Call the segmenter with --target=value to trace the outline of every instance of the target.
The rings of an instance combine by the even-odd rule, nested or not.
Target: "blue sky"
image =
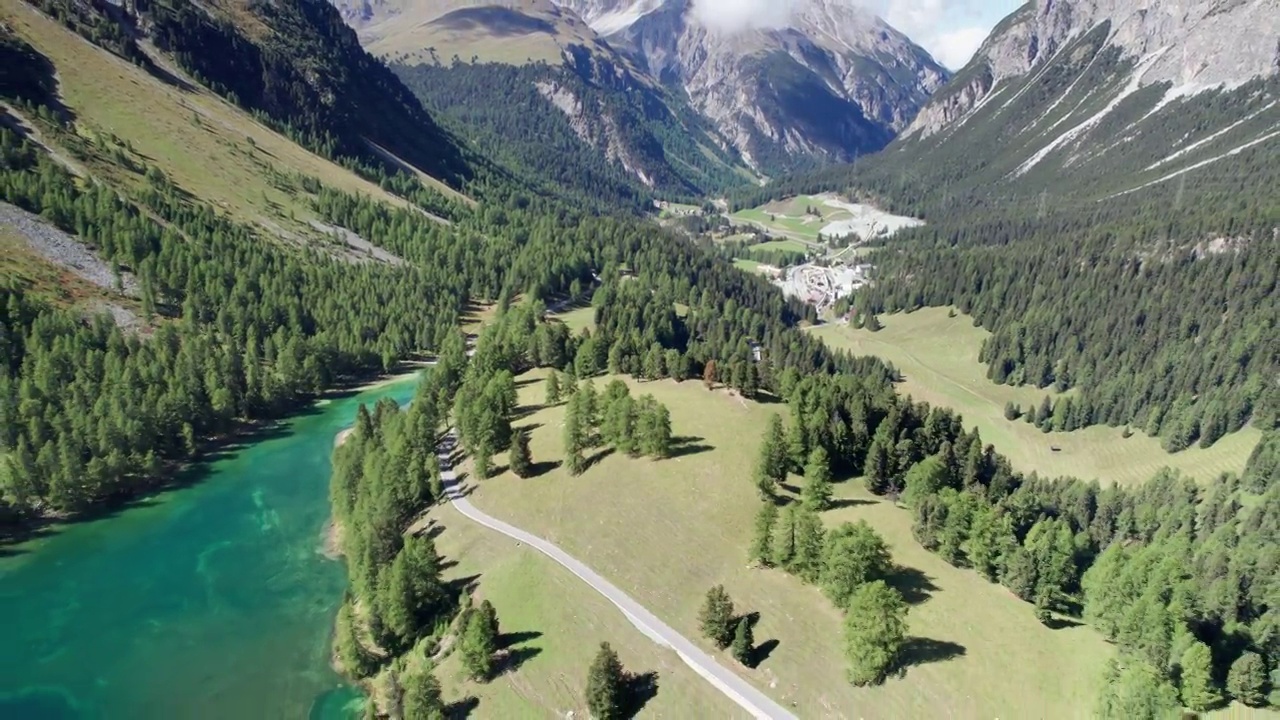
[[[897,29],[903,32],[928,51],[942,64],[953,70],[958,70],[965,64],[998,22],[1024,4],[1024,0],[861,0]]]

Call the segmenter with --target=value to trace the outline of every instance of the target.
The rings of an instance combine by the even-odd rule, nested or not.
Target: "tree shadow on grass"
[[[898,565],[887,579],[886,583],[898,590],[908,604],[914,605],[923,603],[932,597],[932,593],[941,589],[932,582],[932,578],[919,569]]]
[[[470,717],[480,703],[479,699],[474,696],[469,696],[448,704],[444,707],[444,717],[448,720],[463,720]]]
[[[907,638],[899,655],[898,672],[905,675],[909,668],[913,666],[949,661],[967,655],[967,649],[962,645],[953,642],[915,636]]]
[[[519,647],[506,649],[497,655],[492,674],[494,678],[508,673],[517,672],[522,665],[542,653],[542,649],[537,647]]]
[[[590,468],[594,466],[615,453],[616,449],[612,447],[604,447],[596,453],[586,458],[585,463],[585,468]]]
[[[651,671],[646,673],[634,674],[629,674],[625,680],[624,691],[625,702],[624,717],[633,718],[658,694],[658,672]]]
[[[1080,627],[1084,624],[1068,617],[1054,616],[1049,619],[1044,625],[1051,630],[1059,630]]]
[[[445,583],[445,590],[455,607],[464,595],[474,594],[478,586],[478,581],[482,575],[476,574],[461,577],[450,580]]]
[[[562,461],[546,461],[531,464],[529,478],[536,478],[547,474],[558,468],[562,465]]]
[[[674,459],[698,454],[715,450],[715,447],[704,443],[688,443],[690,444],[674,445],[667,454],[667,459]]]
[[[497,645],[498,649],[505,649],[515,645],[537,639],[542,637],[542,633],[538,631],[518,631],[520,632],[504,633],[500,634],[497,641]]]
[[[830,503],[830,509],[840,509],[852,507],[867,506],[880,504],[877,501],[871,500],[852,498],[843,498],[834,500]]]
[[[527,418],[543,410],[547,406],[540,404],[523,406],[515,410],[510,417],[511,422],[516,422]]]
[[[751,668],[755,668],[765,661],[779,645],[780,641],[776,639],[771,639],[758,644],[751,652],[749,659]]]

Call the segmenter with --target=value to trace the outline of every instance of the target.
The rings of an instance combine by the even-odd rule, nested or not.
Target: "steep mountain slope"
[[[1057,2],[1036,0],[1009,17],[992,34],[969,65],[923,109],[886,162],[927,172],[946,167],[943,183],[985,182],[1062,192],[1078,190],[1104,196],[1175,179],[1187,183],[1211,165],[1239,163],[1266,144],[1280,141],[1280,3],[1275,0],[1156,0],[1135,8],[1132,3],[1104,0]]]
[[[729,145],[678,94],[660,86],[604,42],[574,13],[543,0],[502,0],[493,3],[470,0],[385,0],[374,5],[338,0],[337,5],[368,48],[389,60],[418,96],[481,152],[494,156],[531,183],[570,194],[585,203],[614,202],[647,207],[652,192],[671,199],[691,199],[706,192],[755,179]]]
[[[565,0],[564,4],[582,16],[599,33],[660,81],[685,93],[694,107],[711,121],[755,167],[769,174],[821,162],[844,161],[882,148],[915,117],[917,111],[949,76],[927,53],[866,9],[849,0],[803,0],[751,23],[719,24],[710,13],[698,12],[690,0]]]

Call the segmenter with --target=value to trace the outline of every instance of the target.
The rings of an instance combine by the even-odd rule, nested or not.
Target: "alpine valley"
[[[953,73],[889,23],[907,4],[878,0],[0,0],[0,619],[0,717],[25,719],[690,717],[1069,718],[1264,717],[1280,700],[1280,0],[1031,0],[998,23],[965,66]],[[968,0],[910,3],[947,30]]]

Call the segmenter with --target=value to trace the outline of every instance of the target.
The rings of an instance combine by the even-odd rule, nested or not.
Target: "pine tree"
[[[795,553],[790,566],[790,570],[807,582],[815,582],[820,578],[825,541],[825,532],[821,520],[815,511],[801,506],[796,515],[794,535],[795,539]]]
[[[1222,703],[1222,695],[1213,678],[1212,652],[1204,643],[1196,641],[1181,656],[1181,695],[1184,705],[1198,712],[1208,711]]]
[[[532,462],[529,445],[530,441],[528,432],[520,431],[515,434],[509,454],[509,463],[510,469],[517,477],[528,478],[532,473]]]
[[[778,521],[778,507],[771,499],[767,499],[762,502],[760,510],[756,515],[755,530],[750,551],[750,559],[754,562],[763,565],[770,565],[773,534]]]
[[[1265,663],[1257,653],[1245,652],[1231,666],[1227,679],[1227,689],[1232,698],[1250,707],[1260,707],[1266,704],[1267,696],[1267,680]]]
[[[742,617],[738,621],[734,630],[731,645],[731,652],[734,658],[744,666],[751,667],[751,662],[754,649],[754,639],[750,620],[746,617]]]
[[[845,654],[849,663],[848,674],[851,683],[859,686],[880,684],[896,664],[906,639],[907,627],[906,620],[907,606],[900,593],[880,580],[860,586],[850,598],[845,618]]]
[[[440,684],[433,674],[431,666],[428,662],[425,667],[420,668],[417,672],[400,676],[403,693],[402,706],[404,720],[445,720],[445,711]]]
[[[554,368],[549,374],[545,386],[546,398],[545,398],[547,406],[553,406],[558,404],[561,399],[561,394],[560,375]]]
[[[771,414],[760,451],[758,466],[762,475],[766,478],[776,483],[786,482],[789,462],[787,451],[787,441],[782,419],[777,413]]]
[[[492,605],[488,605],[488,612],[477,610],[467,613],[460,643],[460,651],[464,667],[472,679],[483,681],[489,679],[492,669],[493,656],[497,648],[496,625],[496,616],[493,612]]]
[[[824,591],[837,607],[844,608],[857,589],[868,583],[887,577],[892,569],[893,565],[887,544],[864,520],[856,524],[845,523],[831,532],[827,538],[824,548],[821,573],[821,585]]]
[[[589,670],[586,692],[588,709],[592,720],[614,720],[624,717],[625,705],[625,673],[617,655],[607,642],[603,642]]]
[[[716,643],[718,647],[725,648],[733,638],[734,607],[732,601],[722,585],[718,585],[711,588],[708,592],[703,606],[699,614],[699,621],[701,630],[704,636]]]
[[[574,394],[567,405],[564,423],[565,466],[569,473],[574,476],[579,475],[586,470],[586,462],[583,452],[585,448],[585,433],[581,409],[582,402],[579,400],[583,393],[579,392]]]
[[[489,479],[492,469],[492,448],[487,440],[481,442],[477,445],[473,459],[473,467],[476,478],[480,480]]]
[[[830,507],[833,491],[832,489],[828,455],[822,446],[818,446],[813,451],[806,466],[805,473],[806,482],[802,492],[802,501],[807,509],[817,512],[825,511]]]
[[[776,567],[785,568],[789,567],[795,555],[795,528],[798,506],[793,504],[787,506],[782,512],[778,523],[771,538],[770,559],[772,564]]]

